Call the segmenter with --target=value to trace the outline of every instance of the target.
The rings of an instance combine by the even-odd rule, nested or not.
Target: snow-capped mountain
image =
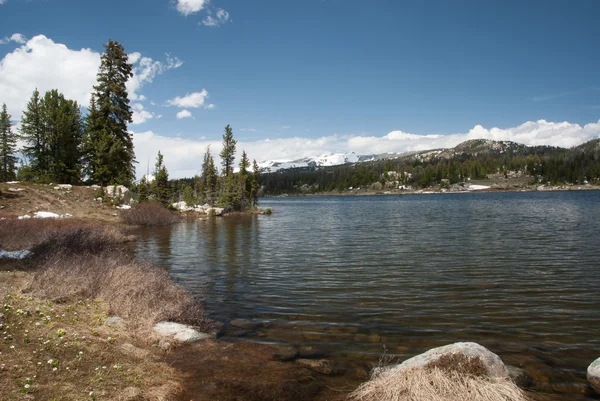
[[[263,161],[258,163],[260,169],[266,172],[273,172],[285,169],[308,167],[315,167],[332,166],[371,160],[373,159],[373,155],[365,156],[358,155],[352,151],[351,153],[337,153],[325,154],[320,156],[310,157],[294,160],[281,160]]]

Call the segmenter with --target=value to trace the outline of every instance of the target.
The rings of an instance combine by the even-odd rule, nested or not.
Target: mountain
[[[275,172],[281,170],[296,168],[311,168],[333,166],[375,160],[375,155],[358,155],[353,152],[350,153],[336,153],[326,154],[319,156],[310,157],[294,160],[280,160],[259,162],[258,165],[262,172]]]
[[[483,139],[476,139],[463,142],[452,148],[435,149],[423,151],[412,151],[400,153],[386,153],[375,155],[358,155],[354,152],[348,153],[335,153],[293,160],[279,160],[258,162],[259,168],[265,173],[298,168],[313,168],[351,164],[359,162],[373,161],[390,159],[410,161],[414,160],[427,161],[435,159],[449,159],[459,156],[497,155],[504,154],[512,156],[543,153],[558,149],[550,146],[537,146],[533,147],[509,141],[498,141]],[[577,147],[582,149],[598,148],[600,140],[594,140]]]

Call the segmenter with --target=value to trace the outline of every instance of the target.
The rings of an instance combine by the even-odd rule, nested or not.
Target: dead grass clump
[[[97,242],[101,241],[114,244],[125,242],[128,238],[122,231],[115,227],[107,225],[101,225],[91,223],[76,219],[35,219],[19,220],[15,218],[7,218],[0,221],[0,249],[11,250],[29,249],[46,241],[53,240],[54,236],[69,235],[64,233],[85,229],[90,231],[85,236],[89,238],[85,241],[89,241],[91,236],[97,237],[93,242]],[[73,239],[77,235],[71,235]],[[64,236],[62,240],[64,242],[66,238]]]
[[[99,254],[87,254],[62,256],[47,260],[41,268],[34,273],[29,289],[37,296],[57,301],[72,301],[80,299],[99,299],[108,302],[110,314],[119,316],[127,320],[134,331],[141,335],[147,334],[154,323],[161,320],[173,320],[203,326],[207,326],[202,307],[183,288],[173,282],[167,271],[153,265],[135,260],[126,254],[117,252],[107,252]]]
[[[415,368],[392,373],[384,371],[376,375],[370,380],[362,385],[349,395],[348,400],[355,401],[419,401],[423,400],[432,401],[527,401],[526,395],[510,380],[494,379],[462,373],[455,370],[443,370],[436,367],[426,368],[427,369]]]
[[[486,377],[488,374],[488,370],[480,358],[476,356],[469,356],[462,353],[455,353],[451,354],[444,354],[437,359],[432,361],[425,365],[425,369],[432,369],[436,368],[447,373],[453,371],[463,375],[469,375],[479,377]]]
[[[127,224],[133,225],[150,226],[160,226],[173,224],[179,220],[176,216],[169,212],[165,207],[158,203],[154,202],[144,202],[134,206],[129,210],[122,210],[120,214],[121,219]]]
[[[62,255],[68,255],[97,254],[120,249],[123,243],[128,241],[128,237],[124,235],[117,228],[105,226],[86,226],[82,227],[64,227],[59,231],[49,233],[45,240],[31,248],[34,260],[38,262]]]

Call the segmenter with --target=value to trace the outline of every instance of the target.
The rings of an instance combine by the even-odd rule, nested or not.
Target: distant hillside
[[[471,180],[485,180],[495,175],[513,179],[518,185],[548,183],[584,184],[598,181],[600,177],[600,139],[596,139],[570,149],[546,146],[528,146],[513,142],[478,139],[463,142],[453,148],[394,154],[367,155],[345,154],[329,155],[292,162],[265,162],[262,177],[266,194],[327,192],[361,188],[369,188],[376,190],[410,188],[446,187]]]

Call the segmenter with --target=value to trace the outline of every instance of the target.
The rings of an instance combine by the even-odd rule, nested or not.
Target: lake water
[[[226,338],[309,346],[337,362],[348,375],[359,375],[378,363],[385,346],[387,355],[400,361],[432,347],[458,341],[477,341],[501,356],[505,363],[524,368],[534,379],[533,389],[566,394],[589,393],[584,374],[588,365],[600,355],[600,191],[444,194],[384,196],[283,198],[261,199],[261,208],[270,207],[277,213],[270,215],[215,218],[142,231],[136,244],[138,256],[153,259],[171,268],[172,275],[190,291],[204,296],[211,318],[224,323],[223,334]]]

